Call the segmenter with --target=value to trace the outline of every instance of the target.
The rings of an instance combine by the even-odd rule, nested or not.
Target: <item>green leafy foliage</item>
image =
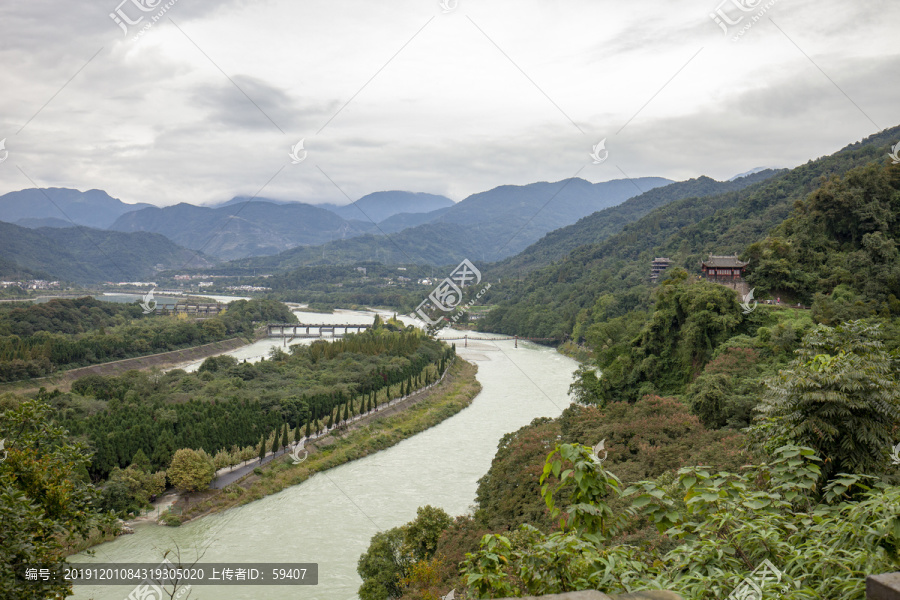
[[[805,336],[796,359],[769,384],[769,393],[759,409],[764,422],[755,428],[755,434],[761,443],[771,446],[781,440],[812,447],[825,461],[823,470],[826,477],[843,472],[863,474],[881,472],[886,465],[887,451],[892,446],[900,420],[900,387],[897,382],[897,366],[884,348],[879,326],[859,321],[852,321],[833,328],[821,324]]]
[[[889,571],[896,561],[894,546],[898,537],[897,513],[900,509],[900,488],[872,482],[871,476],[843,475],[838,485],[819,488],[821,462],[812,449],[789,445],[777,449],[771,461],[744,469],[742,473],[714,472],[703,466],[681,468],[675,479],[638,482],[622,492],[631,499],[631,506],[621,518],[651,520],[661,532],[675,541],[675,547],[663,553],[624,544],[599,543],[575,529],[547,534],[525,525],[514,536],[485,535],[478,551],[469,555],[463,566],[472,597],[491,598],[595,589],[613,594],[640,590],[669,589],[698,600],[726,597],[767,560],[778,570],[778,576],[759,582],[765,594],[792,600],[811,598],[863,598],[866,574]],[[604,489],[610,476],[601,469],[583,471],[581,489]],[[586,451],[572,447],[569,451],[577,461],[586,459]],[[601,513],[609,509],[598,499],[592,500],[593,511]]]
[[[63,582],[25,581],[24,568],[29,565],[58,566],[63,562],[67,546],[84,537],[95,527],[110,528],[113,520],[100,514],[98,491],[89,483],[85,468],[90,459],[85,444],[73,442],[67,432],[52,422],[53,411],[44,401],[35,399],[5,407],[0,416],[0,438],[5,440],[4,459],[0,464],[0,530],[3,534],[3,542],[0,546],[0,595],[4,598],[42,599],[58,594],[64,596],[71,593],[71,584]]]
[[[357,570],[363,582],[358,592],[361,600],[387,600],[401,597],[404,593],[402,580],[410,576],[410,567],[416,563],[429,560],[434,556],[438,540],[443,532],[450,527],[452,520],[443,509],[426,506],[418,508],[416,519],[405,525],[377,533],[372,539],[368,549],[359,559]]]
[[[183,448],[176,451],[167,472],[169,479],[177,489],[189,492],[198,491],[206,488],[213,479],[215,471],[212,461],[204,452],[187,448]]]

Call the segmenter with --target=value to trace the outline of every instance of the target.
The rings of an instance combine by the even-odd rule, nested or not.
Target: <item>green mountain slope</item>
[[[615,206],[594,213],[571,225],[552,231],[517,255],[491,266],[491,274],[500,277],[523,273],[548,264],[561,258],[577,247],[587,244],[598,243],[623,229],[626,224],[637,220],[656,208],[677,200],[690,197],[702,198],[742,189],[752,184],[769,178],[777,173],[773,170],[763,170],[745,177],[722,182],[704,176],[655,188]]]
[[[333,239],[362,234],[375,228],[369,223],[350,223],[328,210],[314,206],[300,203],[275,204],[270,202],[251,201],[217,208],[199,207],[184,203],[163,208],[153,207],[123,215],[109,228],[118,231],[147,231],[161,234],[180,245],[226,259],[234,259],[249,256],[272,255],[297,246],[322,243]]]
[[[639,306],[647,306],[650,299],[649,264],[654,256],[667,256],[690,272],[699,273],[699,260],[711,253],[720,254],[743,253],[749,245],[760,240],[787,218],[793,206],[821,185],[824,177],[843,174],[860,166],[885,162],[888,149],[900,135],[900,127],[895,127],[850,145],[836,153],[813,161],[741,190],[707,198],[685,198],[658,208],[603,242],[578,247],[558,262],[517,280],[507,278],[492,288],[485,301],[499,304],[479,325],[484,330],[539,337],[581,337],[588,325],[623,315]]]
[[[83,282],[144,280],[151,278],[160,270],[181,268],[186,265],[199,268],[213,264],[213,260],[176,245],[162,235],[149,233],[124,233],[85,228],[48,228],[30,229],[7,223],[0,222],[0,257],[24,270],[42,272],[53,279]]]

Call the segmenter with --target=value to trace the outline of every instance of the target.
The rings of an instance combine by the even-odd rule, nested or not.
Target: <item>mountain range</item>
[[[94,189],[83,192],[67,188],[31,188],[12,192],[0,196],[0,221],[30,226],[48,226],[57,227],[79,225],[100,229],[109,228],[117,218],[129,212],[152,206],[144,203],[128,204],[110,196],[105,191]]]
[[[444,265],[466,255],[494,259],[514,255],[548,232],[601,209],[614,206],[642,192],[672,182],[664,178],[650,177],[594,183],[579,179],[503,186],[475,194],[455,204],[448,198],[439,195],[398,191],[375,192],[345,206],[316,205],[259,198],[237,197],[216,206],[198,206],[186,203],[165,207],[126,204],[96,189],[88,192],[58,188],[47,190],[25,190],[0,196],[0,219],[33,228],[79,225],[126,233],[143,232],[162,234],[177,245],[223,260],[250,260],[255,267],[282,269],[300,265],[377,259],[390,263],[419,262]]]
[[[412,226],[392,233],[379,226],[381,235],[372,234],[337,240],[315,247],[299,247],[276,256],[251,258],[233,263],[236,268],[281,271],[302,266],[325,264],[348,264],[370,260],[391,264],[423,264],[444,265],[458,262],[464,258],[482,261],[497,260],[516,254],[553,229],[570,224],[587,215],[618,204],[643,192],[671,183],[667,178],[647,177],[594,183],[578,178],[516,186],[508,185],[472,195],[450,207],[419,215],[395,215],[384,222],[390,229],[402,219]]]

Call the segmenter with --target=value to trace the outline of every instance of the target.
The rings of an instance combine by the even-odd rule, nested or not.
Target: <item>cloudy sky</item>
[[[374,191],[396,189],[444,194],[455,200],[498,185],[560,180],[575,175],[595,182],[631,176],[663,176],[679,180],[705,174],[721,180],[758,166],[795,166],[900,123],[900,2],[880,0],[856,3],[834,0],[647,0],[627,3],[608,0],[451,0],[437,1],[279,0],[202,2],[195,0],[96,0],[85,2],[31,0],[0,4],[0,135],[8,155],[0,149],[0,193],[36,186],[103,190],[127,202],[211,204],[239,195],[342,204]],[[595,165],[589,153],[604,138],[608,159]],[[294,164],[288,153],[302,139],[301,162]]]

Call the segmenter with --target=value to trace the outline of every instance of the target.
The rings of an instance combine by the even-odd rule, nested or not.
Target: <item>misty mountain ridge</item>
[[[106,230],[119,217],[129,212],[153,206],[145,203],[129,204],[108,195],[104,190],[92,189],[84,192],[68,188],[30,188],[3,194],[0,198],[0,221],[15,223],[25,219],[43,219],[50,218],[68,221],[68,226],[79,225]]]

